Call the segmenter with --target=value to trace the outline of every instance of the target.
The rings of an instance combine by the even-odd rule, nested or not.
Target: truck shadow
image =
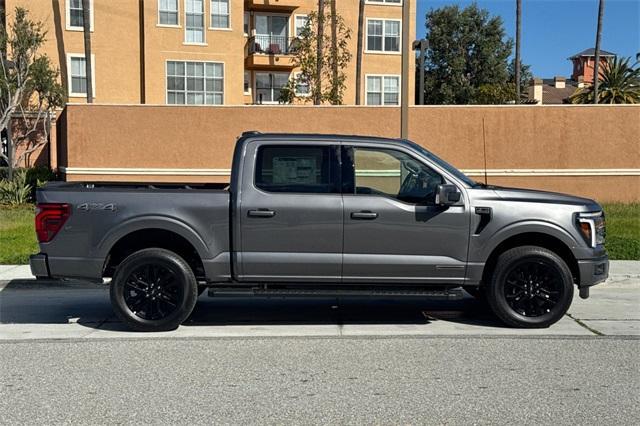
[[[487,327],[503,327],[486,305],[470,297],[453,301],[441,301],[422,298],[321,297],[315,298],[273,298],[262,297],[240,298],[209,297],[205,294],[200,297],[192,314],[183,325],[188,327],[238,325],[317,325],[336,324],[340,325],[375,324],[429,324],[439,321]],[[39,282],[32,280],[14,280],[7,283],[0,292],[0,324],[59,324],[76,323],[86,327],[121,331],[126,329],[114,315],[110,305],[108,287],[104,285],[96,285],[79,282],[65,283]]]

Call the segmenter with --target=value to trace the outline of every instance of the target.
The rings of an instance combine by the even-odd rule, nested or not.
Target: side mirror
[[[436,205],[447,206],[452,205],[458,202],[461,198],[461,194],[458,190],[456,186],[452,184],[442,184],[437,186],[437,192],[435,201]]]

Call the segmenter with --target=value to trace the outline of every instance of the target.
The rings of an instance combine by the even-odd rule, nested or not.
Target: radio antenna
[[[485,117],[483,117],[482,120],[482,125],[483,143],[483,147],[484,167],[484,171],[485,185],[488,185],[487,172],[487,159],[486,144],[485,123]]]

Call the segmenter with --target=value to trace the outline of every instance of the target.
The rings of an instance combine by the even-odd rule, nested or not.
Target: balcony
[[[258,11],[292,11],[300,6],[300,0],[245,0],[245,10]]]
[[[266,35],[254,35],[248,39],[247,52],[247,56],[245,60],[245,67],[249,69],[290,69],[294,67],[293,56],[298,45],[297,38],[292,38],[284,36]]]

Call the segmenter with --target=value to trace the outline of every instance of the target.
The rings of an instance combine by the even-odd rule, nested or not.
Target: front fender
[[[202,259],[210,259],[212,256],[206,243],[198,233],[191,227],[187,224],[173,217],[157,215],[148,216],[146,215],[132,218],[120,224],[105,235],[97,245],[97,249],[99,256],[106,258],[111,249],[120,239],[133,232],[151,229],[160,229],[172,232],[186,239],[196,250]]]
[[[554,223],[538,220],[527,220],[511,223],[499,229],[489,236],[483,239],[477,238],[472,238],[469,256],[471,262],[486,262],[489,257],[498,246],[500,244],[510,238],[519,235],[529,233],[535,233],[544,234],[556,238],[566,245],[572,252],[579,244],[575,237],[566,229]]]

